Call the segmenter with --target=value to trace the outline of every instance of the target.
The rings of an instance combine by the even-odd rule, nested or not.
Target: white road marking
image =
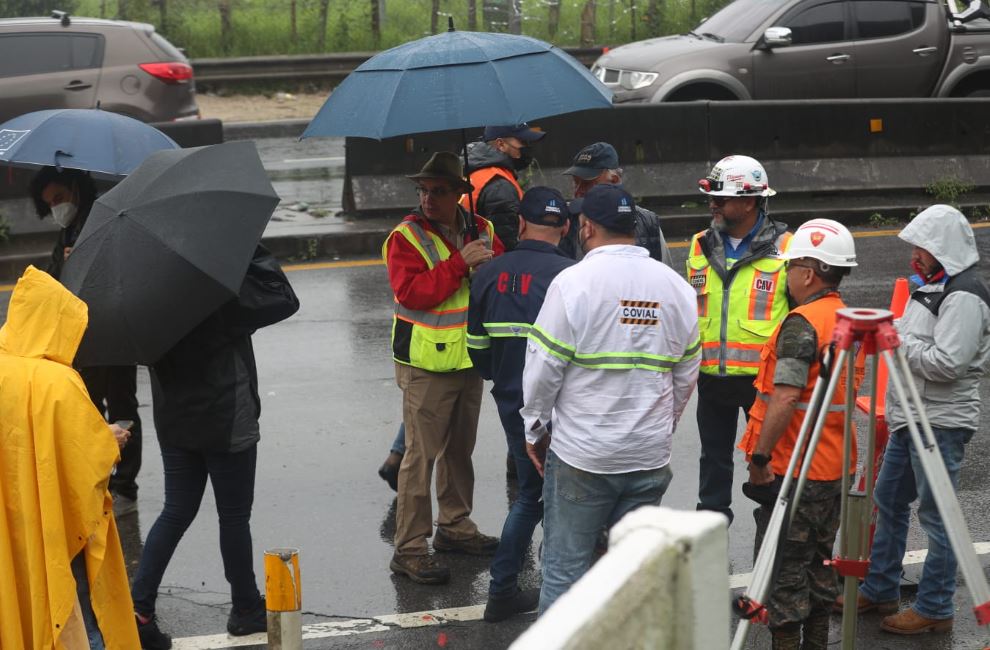
[[[344,636],[441,625],[455,621],[466,622],[482,620],[485,605],[463,607],[401,614],[392,614],[363,619],[355,619],[303,625],[303,640]],[[224,634],[173,639],[173,650],[209,650],[267,644],[266,634],[257,634],[241,637],[234,637]],[[730,575],[729,580],[730,589],[749,587],[752,573]],[[906,552],[902,564],[911,565],[922,563],[927,555],[927,549]],[[990,541],[973,544],[976,555],[990,554]]]

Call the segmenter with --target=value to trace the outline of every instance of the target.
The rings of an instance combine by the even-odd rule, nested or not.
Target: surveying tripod
[[[889,374],[889,381],[900,403],[913,406],[920,422],[908,417],[907,427],[960,569],[972,596],[976,620],[981,625],[990,624],[990,590],[976,554],[949,476],[914,382],[893,321],[893,313],[887,310],[846,308],[838,311],[832,341],[831,377],[818,376],[812,394],[811,403],[803,421],[755,563],[749,590],[735,601],[734,606],[741,617],[731,648],[737,650],[744,648],[752,621],[767,622],[766,602],[774,579],[777,553],[799,503],[815,451],[824,428],[827,413],[843,372],[847,373],[845,409],[843,468],[847,470],[850,464],[854,434],[852,424],[856,396],[853,378],[855,359],[854,343],[860,343],[871,362],[871,390],[867,454],[864,463],[865,487],[850,494],[851,475],[843,470],[840,518],[842,529],[839,557],[829,562],[844,579],[842,633],[842,650],[854,650],[856,636],[858,581],[867,575],[874,480],[877,390],[879,358],[883,359]],[[801,463],[795,484],[794,476],[800,459]]]

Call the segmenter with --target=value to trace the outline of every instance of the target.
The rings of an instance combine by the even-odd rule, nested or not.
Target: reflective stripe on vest
[[[593,369],[639,369],[660,372],[669,372],[679,362],[692,358],[698,354],[700,345],[697,340],[689,346],[681,357],[633,352],[621,352],[577,353],[573,347],[555,339],[535,324],[530,331],[529,338],[555,356],[565,361],[584,368]]]
[[[773,258],[751,260],[736,268],[729,276],[729,286],[724,286],[719,275],[713,271],[701,247],[702,232],[692,237],[686,268],[688,281],[696,291],[699,320],[699,329],[703,346],[701,372],[714,375],[754,376],[759,366],[761,348],[788,311],[786,295],[786,275],[784,261]],[[775,240],[778,250],[785,251],[791,239],[790,233],[784,233]]]
[[[504,178],[510,182],[516,190],[520,199],[523,197],[523,191],[515,177],[510,171],[500,167],[494,166],[479,169],[473,172],[469,175],[469,180],[473,188],[471,195],[473,198],[474,208],[477,212],[480,193],[489,182],[496,177],[500,177]],[[464,209],[469,209],[468,194],[463,194],[459,203]]]
[[[823,405],[827,413],[823,430],[814,454],[808,476],[810,480],[831,481],[841,478],[842,468],[845,398],[847,379],[843,374],[830,404]],[[758,397],[750,410],[747,428],[738,447],[750,455],[755,448],[765,421],[770,400],[775,388],[773,381],[777,360],[776,351],[779,327],[763,348],[761,355],[763,359],[755,382]],[[820,355],[809,367],[808,383],[802,390],[787,428],[772,451],[771,467],[776,474],[781,475],[786,472],[800,428],[808,410],[815,383],[821,369]],[[838,295],[833,292],[811,303],[799,307],[791,312],[802,316],[815,328],[820,351],[824,351],[831,340],[836,318],[836,310],[845,307]],[[862,357],[858,360],[854,387],[858,389],[862,366]],[[855,441],[849,472],[856,471]]]
[[[422,310],[410,309],[395,300],[392,333],[393,358],[399,362],[435,372],[448,372],[468,368],[472,366],[467,351],[467,336],[466,331],[469,296],[468,280],[464,278],[456,292],[431,309]],[[425,229],[416,221],[406,220],[394,229],[382,246],[383,257],[387,259],[387,249],[392,237],[401,236],[417,250],[431,270],[450,257],[451,252],[442,237]],[[487,242],[493,241],[494,233],[491,222],[486,221],[480,237]]]

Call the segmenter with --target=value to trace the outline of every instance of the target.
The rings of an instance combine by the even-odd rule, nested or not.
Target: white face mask
[[[54,221],[62,228],[68,228],[74,220],[78,211],[77,206],[70,202],[65,202],[51,207],[50,210]]]

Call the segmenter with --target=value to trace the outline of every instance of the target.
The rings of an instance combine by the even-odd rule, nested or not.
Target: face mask
[[[533,160],[533,156],[530,147],[522,147],[518,150],[521,157],[513,160],[513,166],[515,170],[520,171],[529,167]]]
[[[70,202],[65,202],[51,207],[50,210],[54,221],[62,228],[68,228],[75,219],[78,210],[77,206]]]

